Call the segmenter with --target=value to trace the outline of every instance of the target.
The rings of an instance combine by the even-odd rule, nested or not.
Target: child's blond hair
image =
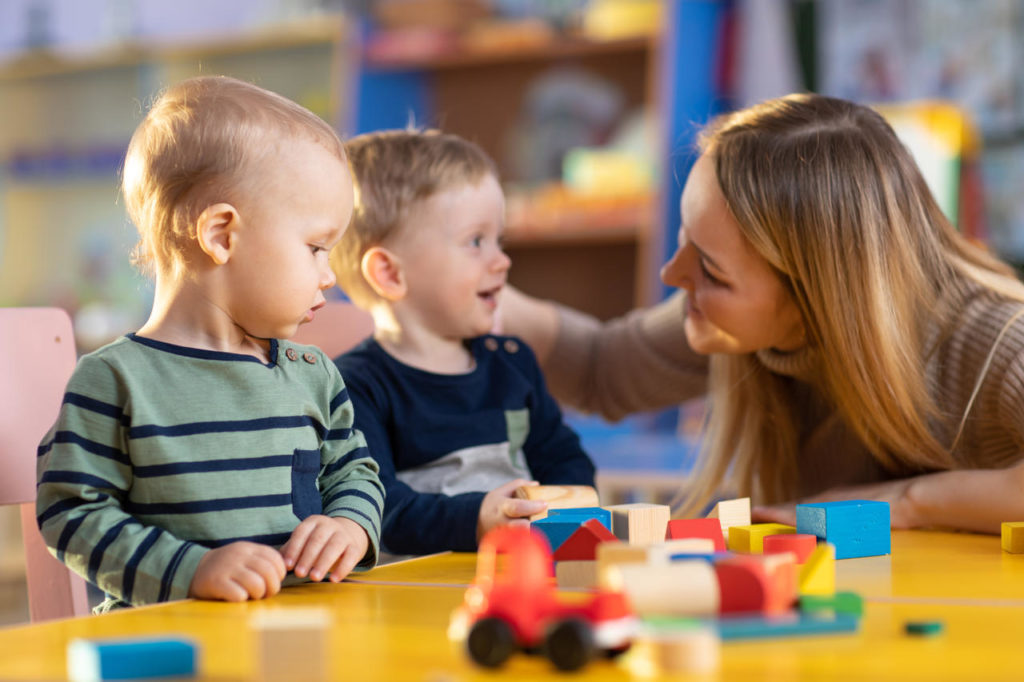
[[[128,148],[123,171],[122,188],[128,213],[141,235],[132,257],[136,265],[149,274],[179,275],[188,271],[188,255],[196,237],[194,224],[204,209],[215,203],[243,204],[259,190],[257,165],[271,159],[278,146],[298,137],[314,141],[344,161],[344,146],[331,126],[308,110],[286,98],[246,82],[220,76],[190,78],[169,88],[159,96],[133,135]]]
[[[351,224],[331,256],[331,262],[340,285],[355,303],[366,306],[378,298],[362,275],[361,262],[363,256],[369,249],[395,237],[409,221],[410,212],[414,205],[438,193],[462,184],[475,184],[488,175],[498,176],[495,164],[479,146],[461,137],[434,130],[394,130],[366,134],[355,137],[345,143],[355,185],[355,204]]]

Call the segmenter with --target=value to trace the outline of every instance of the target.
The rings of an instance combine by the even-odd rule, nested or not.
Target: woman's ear
[[[363,277],[376,294],[388,301],[396,301],[404,298],[407,292],[407,288],[400,260],[397,255],[383,247],[373,246],[363,256],[360,262],[360,266]]]
[[[240,216],[238,212],[232,205],[225,203],[218,203],[207,207],[200,215],[196,222],[197,240],[201,249],[215,264],[220,265],[227,263],[235,246],[236,232],[240,225]]]

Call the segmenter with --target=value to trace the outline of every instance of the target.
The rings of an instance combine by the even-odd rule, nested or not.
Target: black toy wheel
[[[578,619],[568,619],[557,623],[548,631],[543,644],[543,653],[560,671],[573,671],[582,667],[594,657],[595,647],[592,630],[588,623]]]
[[[467,637],[466,644],[468,652],[473,661],[482,666],[489,668],[496,668],[502,665],[516,649],[516,643],[514,634],[510,626],[499,618],[490,617],[479,620],[472,625]]]

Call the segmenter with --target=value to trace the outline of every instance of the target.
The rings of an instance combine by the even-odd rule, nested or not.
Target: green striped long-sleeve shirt
[[[371,545],[359,568],[373,567],[378,553],[384,492],[361,432],[353,428],[353,408],[343,381],[334,364],[318,348],[271,341],[269,364],[251,356],[186,348],[129,335],[81,359],[69,383],[58,420],[39,448],[37,514],[43,537],[57,558],[114,597],[133,605],[185,598],[200,559],[209,549],[244,539],[280,548],[303,517],[315,514],[349,518],[365,528]]]

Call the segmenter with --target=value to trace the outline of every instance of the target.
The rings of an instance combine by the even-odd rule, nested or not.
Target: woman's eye
[[[699,259],[699,263],[702,274],[707,281],[713,285],[721,285],[723,284],[722,280],[710,273],[702,259]]]

